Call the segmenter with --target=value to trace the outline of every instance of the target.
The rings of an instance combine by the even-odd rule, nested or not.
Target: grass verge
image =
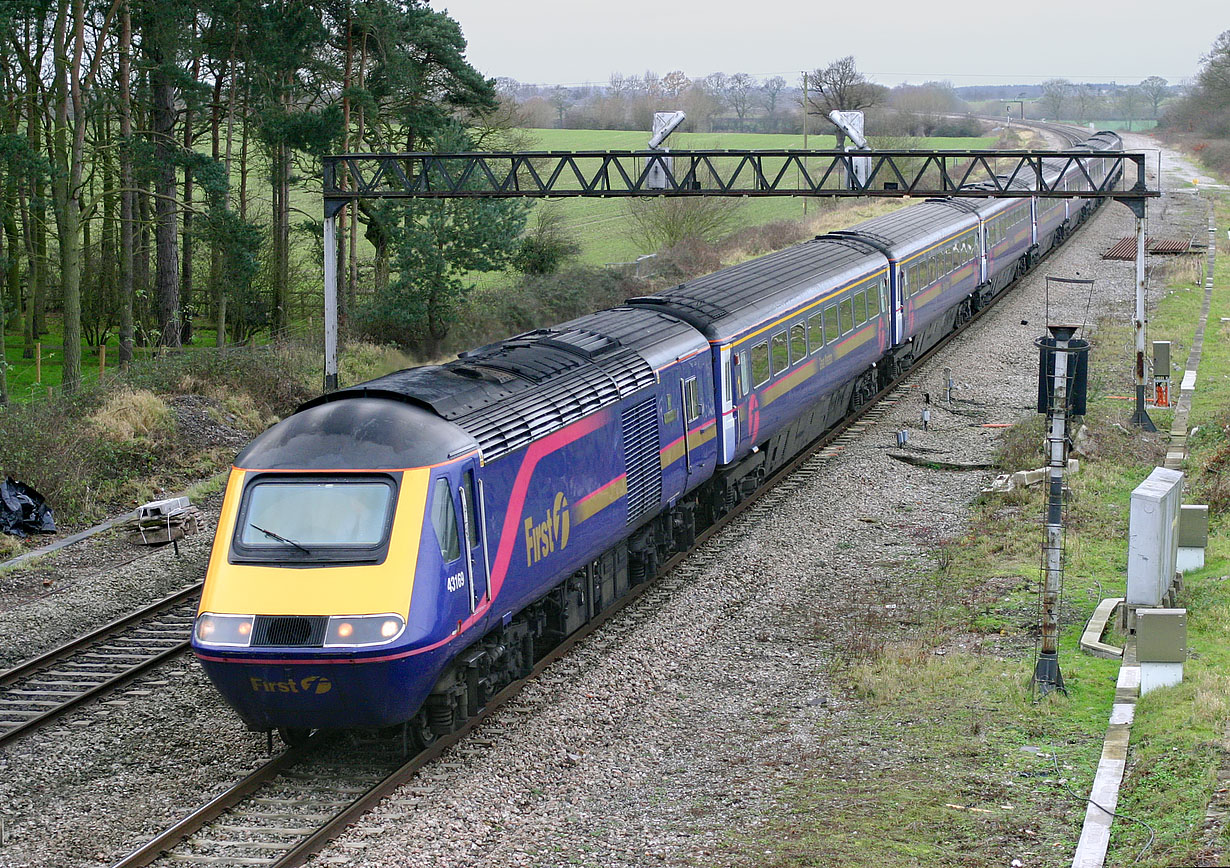
[[[789,807],[753,834],[731,835],[730,848],[751,863],[766,866],[1006,866],[1067,866],[1079,835],[1112,701],[1119,663],[1086,656],[1077,649],[1080,632],[1100,598],[1124,594],[1128,507],[1131,491],[1165,455],[1165,435],[1143,435],[1129,425],[1131,385],[1131,325],[1103,321],[1092,337],[1090,397],[1081,472],[1071,480],[1060,657],[1067,693],[1035,701],[1030,689],[1038,614],[1039,552],[1044,492],[1030,488],[974,504],[965,536],[941,544],[921,602],[906,624],[866,617],[857,651],[834,663],[834,683],[849,710],[817,730],[815,750],[800,760],[803,771],[777,801]],[[1230,548],[1223,511],[1211,505],[1211,536],[1205,569],[1189,574],[1180,604],[1189,608],[1189,660],[1183,685],[1150,693],[1138,707],[1119,810],[1152,826],[1116,819],[1107,866],[1195,864],[1214,847],[1202,829],[1206,805],[1218,795],[1218,772],[1227,761],[1227,725],[1230,720]],[[1188,502],[1224,503],[1222,466],[1230,460],[1230,331],[1219,318],[1230,315],[1230,255],[1220,259],[1193,409]],[[1150,338],[1172,340],[1176,392],[1203,301],[1199,267],[1179,261],[1164,270],[1165,293],[1150,323]],[[1019,425],[1004,438],[999,461],[1006,471],[1040,466],[1041,423],[1035,418]],[[1170,412],[1150,411],[1162,432],[1170,427]],[[1218,204],[1218,225],[1230,225],[1230,206]]]

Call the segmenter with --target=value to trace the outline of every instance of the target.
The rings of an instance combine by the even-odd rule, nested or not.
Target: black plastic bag
[[[26,485],[7,477],[0,485],[0,532],[25,538],[29,533],[54,533],[56,529],[52,512],[38,492]]]

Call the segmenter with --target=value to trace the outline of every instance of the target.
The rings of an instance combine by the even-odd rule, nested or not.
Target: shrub
[[[89,417],[90,424],[99,435],[106,439],[121,443],[127,442],[139,437],[152,438],[172,432],[174,428],[173,414],[165,402],[150,391],[142,389],[135,390],[123,385],[119,391],[111,395],[102,406]]]
[[[532,227],[521,239],[520,246],[514,258],[514,265],[525,274],[543,275],[556,273],[566,261],[576,256],[582,250],[575,234],[567,225],[558,211],[549,205],[543,205],[536,213]]]

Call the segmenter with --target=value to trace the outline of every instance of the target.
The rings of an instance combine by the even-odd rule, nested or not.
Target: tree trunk
[[[105,344],[116,313],[115,303],[118,297],[116,204],[117,198],[117,175],[114,162],[112,120],[108,113],[99,126],[99,139],[102,145],[101,166],[103,192],[102,199],[102,220],[98,275],[100,292],[99,331],[97,344]]]
[[[55,73],[51,96],[55,103],[55,120],[51,140],[54,170],[52,182],[53,199],[60,255],[60,274],[63,308],[63,355],[62,388],[67,394],[79,390],[81,382],[81,309],[80,304],[81,248],[80,227],[81,223],[80,190],[85,123],[80,90],[80,69],[84,22],[83,0],[73,0],[71,12],[67,0],[59,0],[53,42]],[[73,26],[72,46],[67,31],[71,13]],[[70,101],[74,128],[69,127]]]
[[[120,315],[119,359],[122,367],[127,368],[133,359],[133,310],[135,259],[135,236],[134,213],[135,196],[132,157],[131,53],[131,17],[129,4],[125,2],[122,9],[119,75],[121,144],[120,151],[120,269],[119,273]]]
[[[139,317],[141,325],[141,334],[139,338],[134,335],[140,346],[147,346],[149,341],[150,305],[150,292],[152,285],[150,273],[152,209],[148,181],[143,178],[135,183],[135,197],[137,216],[136,248],[133,273],[135,286],[134,303],[140,298],[139,312],[134,318]]]
[[[9,401],[9,368],[7,355],[4,345],[4,311],[0,304],[0,407],[4,407]],[[21,261],[17,257],[17,249],[14,245],[12,238],[7,231],[0,238],[0,262],[9,262],[10,278],[16,279],[17,263]],[[9,223],[5,213],[5,224]]]
[[[151,72],[151,129],[154,140],[154,160],[156,165],[154,206],[156,255],[155,292],[158,307],[160,342],[163,346],[175,348],[181,344],[178,220],[176,201],[177,188],[174,156],[175,90],[165,65],[171,61],[156,43],[150,55],[154,66]]]
[[[181,283],[181,303],[182,317],[181,340],[183,344],[191,344],[193,336],[193,236],[192,232],[194,185],[191,168],[185,167],[183,187],[183,204],[184,208],[182,242],[183,249]],[[194,143],[193,124],[193,107],[190,102],[185,109],[183,122],[184,126],[183,145],[185,152],[191,152]],[[191,76],[193,80],[198,80],[200,72],[200,59],[199,54],[193,61]],[[195,22],[192,27],[192,35],[195,42]]]

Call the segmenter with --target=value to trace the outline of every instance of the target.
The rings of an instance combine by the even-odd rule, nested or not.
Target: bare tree
[[[921,85],[902,85],[894,89],[890,95],[891,105],[898,110],[903,121],[902,127],[915,135],[930,136],[941,123],[945,115],[959,111],[961,103],[951,82],[928,82]]]
[[[1128,123],[1128,131],[1132,130],[1132,121],[1137,118],[1144,95],[1140,87],[1130,86],[1122,89],[1118,95],[1118,108],[1120,113]]]
[[[663,91],[662,80],[656,72],[647,69],[642,78],[643,86],[645,95],[652,99],[656,99],[661,97]]]
[[[729,106],[729,83],[728,76],[721,72],[714,72],[704,77],[699,83],[700,88],[707,94],[717,107],[719,111]]]
[[[1159,114],[1160,104],[1167,94],[1168,88],[1168,82],[1165,78],[1158,76],[1150,76],[1141,82],[1139,88],[1144,97],[1148,100],[1152,107],[1152,113],[1155,120]]]
[[[839,59],[822,68],[818,68],[807,75],[810,90],[805,111],[827,117],[830,111],[853,111],[871,107],[884,102],[888,89],[871,82],[857,69],[855,58],[851,55]],[[844,133],[837,130],[837,148],[843,147],[845,139]]]
[[[1040,101],[1048,116],[1053,120],[1057,119],[1073,88],[1072,83],[1066,79],[1049,79],[1041,85],[1043,93]]]
[[[666,74],[661,83],[663,95],[670,98],[677,98],[681,96],[693,85],[689,78],[680,70],[676,70]]]
[[[729,105],[735,112],[737,117],[742,121],[753,104],[753,96],[756,85],[754,79],[747,73],[741,72],[731,75],[727,80],[726,94]]]
[[[625,232],[628,238],[645,250],[657,251],[690,239],[712,242],[734,229],[742,203],[737,200],[724,199],[720,197],[665,197],[661,198],[627,199],[624,204]]]
[[[1095,113],[1095,108],[1101,103],[1100,96],[1096,90],[1087,84],[1083,84],[1073,87],[1073,93],[1077,108],[1077,121],[1089,121]]]
[[[787,83],[785,79],[781,76],[774,76],[765,81],[760,88],[763,95],[763,103],[768,115],[772,116],[776,113],[778,100]]]
[[[1225,30],[1217,37],[1209,53],[1202,58],[1204,64],[1197,78],[1199,85],[1222,102],[1230,98],[1230,30]]]

